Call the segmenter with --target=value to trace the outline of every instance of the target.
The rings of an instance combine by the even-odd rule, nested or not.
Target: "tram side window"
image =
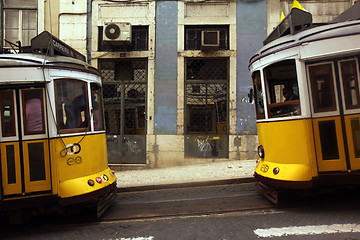
[[[311,86],[312,99],[315,113],[323,112],[336,111],[337,108],[335,98],[334,80],[333,73],[333,67],[332,63],[321,63],[323,64],[309,65],[308,68]]]
[[[253,84],[254,88],[254,96],[256,112],[257,119],[263,119],[265,118],[264,103],[264,95],[262,89],[262,85],[261,80],[260,71],[255,71],[252,75]]]
[[[74,80],[57,80],[55,83],[56,99],[56,103],[57,121],[59,130],[68,130],[72,129],[78,131],[85,131],[89,129],[89,108],[87,90],[87,86],[85,82]]]
[[[264,72],[266,85],[268,89],[268,94],[267,98],[268,102],[268,114],[270,118],[279,117],[283,117],[301,115],[300,102],[299,95],[298,82],[296,70],[295,60],[285,60],[266,67]]]
[[[349,60],[344,60],[339,62],[342,81],[344,89],[344,95],[346,107],[346,109],[355,109],[360,108],[360,102],[359,83],[360,77],[357,68],[359,66],[356,59],[347,59]]]
[[[2,136],[5,137],[14,136],[16,135],[15,122],[15,115],[14,100],[13,91],[8,91],[4,90],[6,91],[0,91],[0,100],[1,114],[1,118]]]
[[[98,85],[93,83],[91,84],[91,88],[92,110],[92,114],[94,125],[94,129],[95,131],[99,131],[104,130],[104,121],[102,95],[101,87]]]

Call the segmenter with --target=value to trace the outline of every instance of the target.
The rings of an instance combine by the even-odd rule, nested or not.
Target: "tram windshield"
[[[297,74],[296,71],[295,60],[286,60],[273,64],[269,66],[264,69],[265,84],[267,88],[267,109],[269,118],[280,117],[293,116],[300,115],[301,113],[299,95]]]
[[[89,110],[87,91],[87,86],[85,82],[69,79],[62,80],[58,80],[55,82],[56,98],[56,106],[58,127],[60,131],[74,129],[77,131],[85,131],[89,129]]]

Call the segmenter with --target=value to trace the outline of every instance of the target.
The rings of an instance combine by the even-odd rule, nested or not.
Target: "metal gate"
[[[124,60],[112,59],[100,59],[100,68],[103,79],[103,90],[104,100],[105,120],[107,136],[108,156],[110,164],[146,164],[146,119],[147,77],[148,73],[147,66],[147,59],[128,59]]]
[[[186,130],[185,143],[185,157],[211,158],[227,158],[229,149],[228,144],[228,84],[229,80],[228,67],[228,58],[186,58],[186,71],[185,84],[186,88],[185,115]]]

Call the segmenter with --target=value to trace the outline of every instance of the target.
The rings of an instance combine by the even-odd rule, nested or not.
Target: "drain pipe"
[[[0,37],[1,43],[0,41],[1,53],[2,53],[4,49],[3,50],[4,44],[3,46],[4,42],[4,31],[0,31]],[[0,15],[1,19],[5,19],[3,17],[4,12],[3,9],[3,2],[5,1],[1,1],[0,4]],[[2,20],[0,23],[0,29],[4,30],[2,29],[4,29],[4,24]]]
[[[91,53],[92,27],[92,0],[87,0],[87,12],[86,29],[86,55],[87,63],[91,65]]]

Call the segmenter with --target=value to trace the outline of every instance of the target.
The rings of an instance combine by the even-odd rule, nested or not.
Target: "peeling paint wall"
[[[251,77],[248,70],[248,61],[252,55],[262,47],[262,42],[266,36],[267,12],[267,5],[266,1],[245,1],[237,0],[237,37],[238,35],[237,44],[237,87],[236,85],[237,93],[236,105],[237,117],[237,129],[236,133],[242,135],[251,135],[257,133],[255,119],[254,106],[249,104],[247,96],[252,85]]]
[[[59,25],[58,29],[59,34],[59,38],[65,42],[72,47],[76,49],[84,55],[86,56],[86,44],[85,44],[87,36],[87,1],[71,0],[60,0],[58,17]]]
[[[58,33],[59,24],[58,17],[59,13],[60,3],[61,0],[53,0],[51,1],[38,1],[38,7],[39,11],[38,16],[38,33],[40,33],[45,30],[49,32],[53,35],[57,37],[59,37],[59,31]]]

